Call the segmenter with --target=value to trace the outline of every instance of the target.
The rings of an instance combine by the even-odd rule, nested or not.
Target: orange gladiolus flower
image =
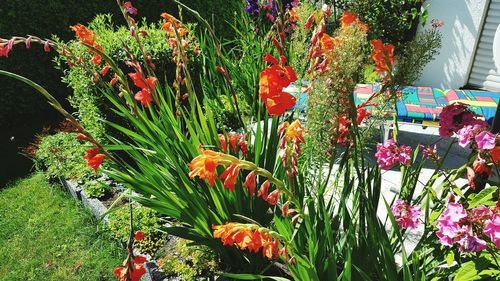
[[[293,69],[289,66],[284,67],[277,64],[277,60],[269,54],[267,54],[264,60],[272,63],[273,65],[264,69],[260,74],[259,89],[259,94],[264,103],[270,115],[277,116],[284,114],[289,109],[295,106],[296,100],[294,96],[283,91],[284,88],[289,86],[293,82],[297,81],[297,77]]]
[[[218,137],[222,150],[227,153],[228,149],[227,151],[227,142],[225,136],[222,134],[218,134]]]
[[[293,7],[293,8],[289,10],[289,21],[292,22],[296,22],[300,20],[299,13],[299,8],[297,7]]]
[[[296,120],[290,124],[286,130],[286,131],[285,135],[288,140],[297,144],[304,143],[305,141],[303,135],[304,130],[305,130],[303,126],[299,120]]]
[[[340,19],[341,25],[342,23],[342,28],[344,28],[354,22],[358,20],[357,16],[352,13],[345,11]]]
[[[385,44],[380,40],[372,40],[371,44],[373,45],[373,50],[370,57],[375,63],[375,69],[377,73],[382,74],[387,72],[394,63],[395,59],[394,54],[395,46],[391,44]]]
[[[256,185],[256,177],[257,175],[255,171],[251,171],[247,176],[244,185],[244,187],[248,189],[251,196],[253,197],[255,193]]]
[[[93,169],[96,172],[106,157],[105,155],[100,153],[101,151],[97,148],[94,148],[86,150],[86,154],[84,157],[87,161],[89,167]]]
[[[236,183],[238,175],[240,168],[235,164],[234,164],[230,166],[220,175],[220,179],[225,179],[224,184],[223,184],[225,188],[229,189],[234,192],[234,187]]]
[[[223,225],[218,225],[212,226],[214,238],[220,238],[224,245],[235,246],[242,250],[248,249],[248,250],[256,253],[261,249],[264,256],[271,260],[280,256],[280,253],[284,253],[285,251],[279,249],[280,243],[279,238],[273,237],[268,230],[263,229],[255,225],[242,224],[230,222]]]
[[[340,19],[341,24],[341,28],[345,28],[353,23],[355,23],[361,26],[363,31],[368,32],[369,30],[369,28],[367,24],[366,24],[362,21],[358,19],[356,15],[347,11],[346,10]]]
[[[82,24],[78,24],[74,26],[70,26],[71,29],[75,32],[77,37],[79,38],[81,42],[92,46],[95,44],[95,40],[96,34],[83,25]]]
[[[191,171],[189,174],[189,176],[191,179],[197,176],[201,179],[209,181],[210,186],[215,186],[215,179],[217,178],[216,169],[220,162],[220,154],[214,151],[209,150],[205,150],[200,147],[202,154],[194,158],[188,165],[188,166]]]
[[[262,197],[263,200],[267,201],[268,197],[268,191],[270,187],[270,183],[269,180],[266,180],[261,186],[259,190],[257,195],[258,197]]]
[[[136,93],[134,98],[142,103],[144,107],[148,107],[149,105],[152,101],[152,93],[155,89],[155,84],[157,83],[158,79],[155,77],[151,77],[145,78],[142,72],[136,72],[134,73],[129,73],[129,77],[133,80],[135,86],[136,86],[142,89],[140,91]]]

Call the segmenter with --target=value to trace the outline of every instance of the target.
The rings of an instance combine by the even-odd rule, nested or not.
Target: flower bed
[[[105,122],[117,132],[104,143],[97,138],[43,89],[29,80],[5,71],[0,73],[20,80],[36,88],[71,124],[79,142],[88,146],[83,157],[95,172],[101,171],[124,186],[132,210],[132,200],[161,214],[170,224],[165,231],[216,252],[223,276],[236,279],[353,280],[420,280],[450,277],[466,281],[471,272],[487,281],[498,274],[499,184],[488,177],[497,170],[500,137],[489,132],[488,124],[462,104],[449,105],[442,111],[440,134],[443,138],[458,137],[459,144],[472,148],[470,160],[457,169],[444,169],[442,164],[449,151],[438,152],[434,143],[412,148],[400,142],[398,120],[394,118],[392,137],[383,144],[373,144],[374,128],[388,117],[386,112],[397,112],[396,100],[401,98],[401,85],[411,84],[421,71],[423,63],[431,60],[440,44],[440,35],[436,25],[400,48],[377,39],[368,41],[369,26],[348,11],[335,18],[328,4],[319,9],[305,2],[292,1],[270,2],[264,7],[253,3],[241,15],[239,39],[230,45],[220,42],[212,27],[194,11],[181,4],[184,10],[194,15],[208,31],[196,37],[180,19],[167,13],[161,14],[166,40],[172,53],[176,74],[171,83],[163,83],[155,74],[156,65],[142,43],[149,34],[136,22],[136,10],[131,2],[117,1],[129,26],[129,37],[139,46],[139,54],[131,52],[127,42],[122,46],[127,58],[124,66],[117,63],[96,39],[96,33],[83,25],[73,26],[86,55],[77,57],[64,43],[33,37],[15,37],[0,41],[0,54],[6,57],[16,44],[41,43],[46,51],[54,49],[64,56],[69,67],[80,66],[95,78],[95,87],[101,91],[120,120]],[[126,230],[128,257],[114,272],[122,280],[138,280],[145,271],[143,256],[134,254],[132,249],[143,237],[135,232],[134,214],[130,212],[130,229]],[[362,104],[356,106],[353,94],[355,87],[364,78],[361,69],[370,64],[382,88]],[[297,120],[296,97],[284,90],[294,81],[299,88],[303,80],[314,81],[304,86],[308,96],[307,123]],[[402,176],[397,197],[390,201],[382,195],[382,171],[397,168]],[[411,253],[404,244],[414,228],[422,228],[422,234]],[[436,164],[431,177],[424,183],[419,178],[424,165],[430,162]],[[187,48],[199,56],[198,77],[191,70],[192,61],[187,55]],[[387,210],[387,218],[377,216],[378,209]],[[467,176],[467,184],[460,187],[458,179]],[[265,18],[254,11],[263,8]],[[220,121],[230,113],[233,120]],[[375,149],[375,162],[368,155]]]

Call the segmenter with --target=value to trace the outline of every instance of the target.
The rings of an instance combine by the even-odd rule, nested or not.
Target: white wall
[[[474,52],[482,26],[483,19],[485,15],[489,0],[430,0],[425,2],[429,5],[429,17],[425,28],[430,28],[430,23],[432,19],[438,19],[444,21],[444,26],[440,28],[443,36],[442,49],[436,59],[427,65],[420,80],[414,83],[419,86],[426,86],[444,88],[458,88],[464,86],[467,82],[469,71],[473,60]]]

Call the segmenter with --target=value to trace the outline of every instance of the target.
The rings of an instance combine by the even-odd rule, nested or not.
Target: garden
[[[32,160],[35,172],[29,177],[0,189],[0,240],[4,265],[0,265],[0,280],[395,280],[500,280],[500,136],[485,112],[460,101],[450,102],[433,114],[436,136],[432,138],[409,134],[405,128],[414,122],[399,116],[409,107],[401,102],[413,94],[408,88],[419,79],[426,65],[435,59],[444,43],[440,29],[447,23],[428,17],[429,5],[421,0],[399,1],[340,0],[336,1],[289,0],[189,1],[171,0],[168,5],[119,0],[106,3],[115,14],[98,13],[89,22],[73,23],[66,29],[75,37],[68,41],[57,36],[0,34],[0,60],[7,62],[18,52],[33,52],[48,56],[71,94],[61,97],[22,73],[0,68],[3,83],[21,83],[62,117],[59,124],[39,131],[21,152]]]

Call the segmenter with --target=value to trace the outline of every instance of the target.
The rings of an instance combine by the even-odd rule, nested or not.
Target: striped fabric
[[[471,109],[482,117],[491,124],[496,112],[497,106],[500,101],[500,93],[480,91],[464,90],[444,90],[428,87],[414,87],[412,86],[403,88],[402,93],[402,99],[397,102],[398,118],[404,122],[419,123],[439,122],[439,114],[444,106],[458,102],[468,104]],[[356,103],[359,104],[365,101],[374,93],[379,90],[379,86],[375,85],[360,85],[355,91]]]

